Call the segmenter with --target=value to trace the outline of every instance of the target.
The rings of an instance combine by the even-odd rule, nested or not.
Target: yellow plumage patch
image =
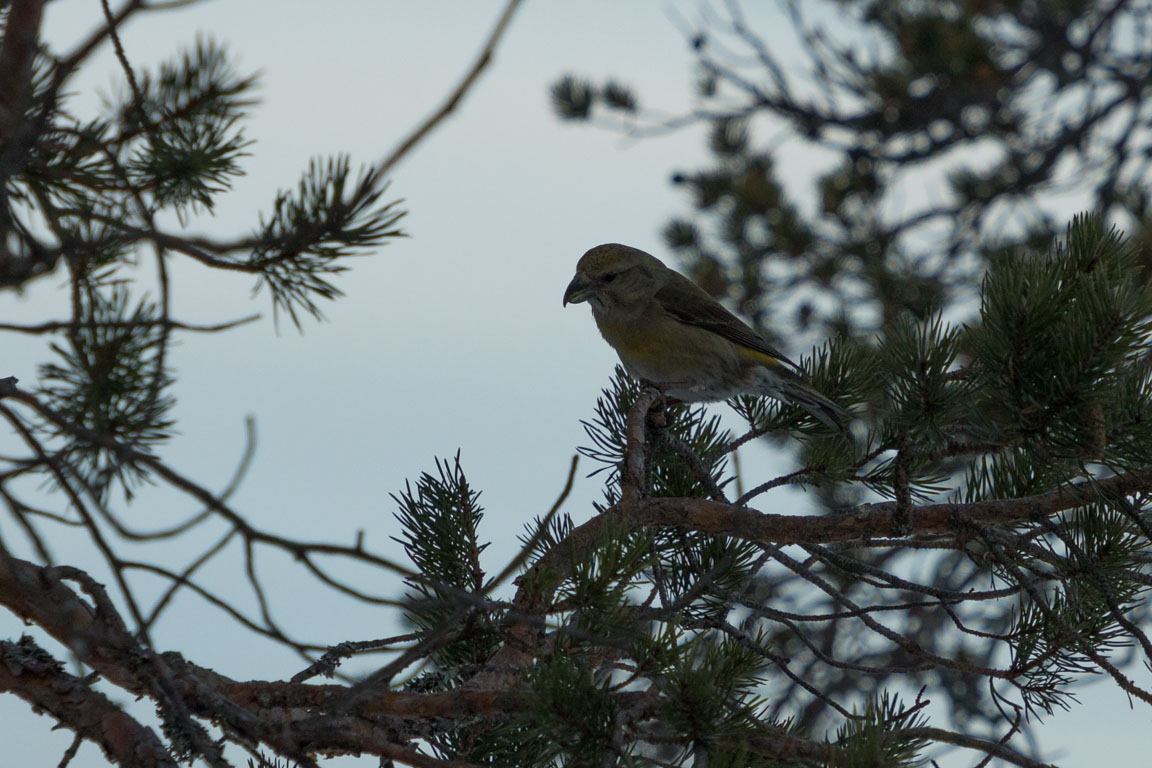
[[[783,365],[778,359],[760,351],[740,345],[736,345],[741,359],[751,363],[773,368],[778,368]]]

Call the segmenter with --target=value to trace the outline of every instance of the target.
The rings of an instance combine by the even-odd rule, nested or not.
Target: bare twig
[[[83,320],[78,322],[72,321],[52,321],[35,324],[22,324],[0,323],[0,331],[8,331],[29,334],[41,334],[72,331],[78,328],[100,329],[107,328],[145,328],[158,326],[178,330],[202,332],[216,332],[228,330],[257,321],[263,316],[259,312],[236,320],[213,324],[194,324],[173,320],[163,319],[140,321],[103,321]]]
[[[493,58],[496,48],[504,34],[515,12],[524,0],[509,0],[475,62],[438,110],[421,124],[394,149],[377,167],[380,175],[384,176],[419,143],[447,117],[453,112]]]

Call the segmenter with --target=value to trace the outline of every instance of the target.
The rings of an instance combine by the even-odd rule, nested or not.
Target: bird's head
[[[589,302],[595,311],[609,312],[642,307],[664,283],[664,275],[670,271],[658,259],[638,249],[619,244],[604,244],[588,250],[578,262],[575,275],[565,290],[563,304]]]

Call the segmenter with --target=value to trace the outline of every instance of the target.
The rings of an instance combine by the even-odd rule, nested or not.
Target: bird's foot
[[[666,392],[669,385],[641,379],[640,383],[642,387],[652,389],[659,395],[650,407],[648,413],[648,423],[651,428],[661,429],[667,426],[668,420],[668,407],[679,402],[673,398],[667,397]]]
[[[678,398],[670,396],[666,393],[673,390],[683,390],[691,388],[689,384],[684,382],[656,382],[645,379],[640,379],[639,382],[644,387],[649,387],[657,391],[660,395],[660,400],[661,406],[669,406],[678,405],[687,402]]]

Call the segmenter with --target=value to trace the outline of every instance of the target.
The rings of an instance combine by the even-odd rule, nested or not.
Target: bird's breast
[[[708,331],[683,324],[661,313],[648,312],[629,317],[614,317],[597,313],[596,321],[603,338],[615,349],[624,366],[632,376],[656,383],[673,383],[694,386],[707,386],[737,365],[737,350],[732,343]]]
[[[598,323],[602,336],[616,351],[627,368],[639,371],[651,371],[660,367],[663,358],[667,355],[668,339],[643,322],[623,322],[606,321]],[[651,378],[646,374],[638,374],[646,378]]]

